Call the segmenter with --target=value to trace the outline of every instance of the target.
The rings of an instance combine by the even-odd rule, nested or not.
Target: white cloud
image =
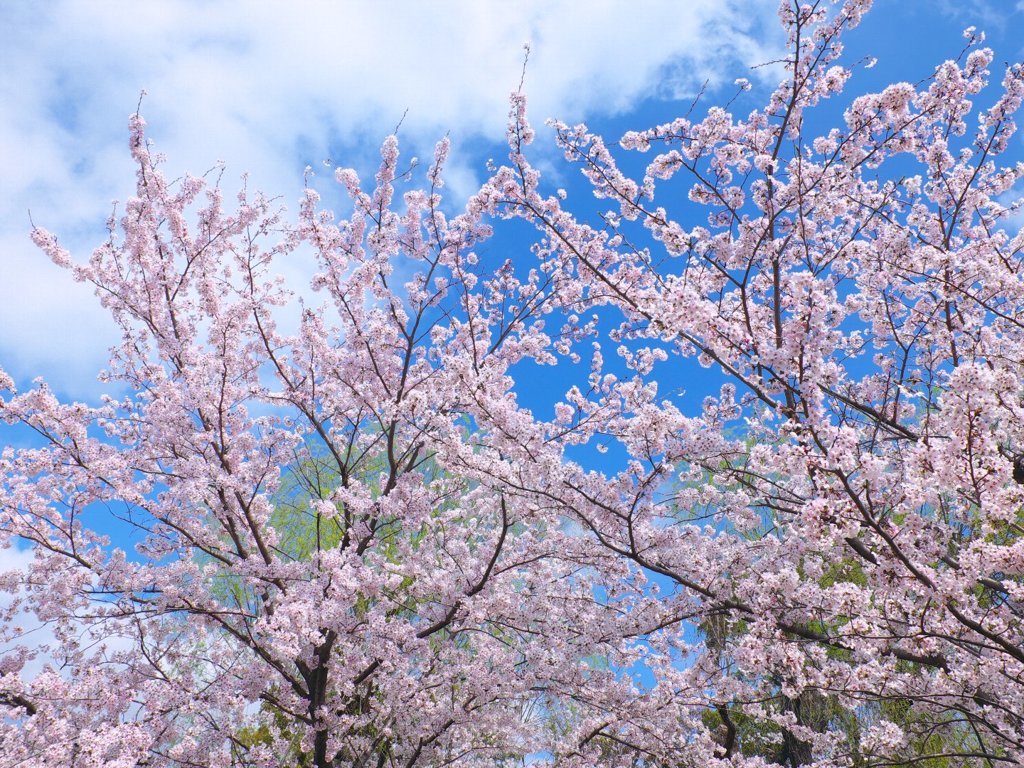
[[[6,51],[0,80],[0,176],[4,181],[0,220],[0,364],[21,380],[42,373],[71,394],[86,396],[97,390],[90,382],[116,335],[87,292],[47,263],[28,241],[28,208],[37,224],[52,229],[79,259],[101,240],[112,199],[130,195],[133,171],[126,149],[126,120],[144,87],[148,92],[142,107],[158,149],[168,155],[171,172],[203,172],[219,160],[227,161],[231,179],[249,170],[253,185],[291,201],[300,193],[302,164],[379,139],[409,110],[402,128],[405,143],[426,158],[435,139],[450,130],[456,149],[452,174],[455,192],[468,192],[481,170],[459,164],[458,145],[477,140],[501,141],[509,93],[519,82],[525,40],[533,43],[525,84],[536,123],[551,115],[570,120],[625,110],[643,96],[692,94],[706,78],[729,83],[749,65],[771,59],[780,34],[773,22],[775,1],[691,0],[557,2],[529,0],[514,5],[471,2],[208,2],[165,0],[160,2],[57,0],[43,4],[6,4],[0,11],[0,44]],[[346,165],[357,160],[343,154],[331,159]]]

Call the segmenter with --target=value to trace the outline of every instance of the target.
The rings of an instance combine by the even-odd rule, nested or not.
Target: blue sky
[[[749,69],[779,55],[782,35],[775,20],[777,0],[602,0],[524,1],[511,5],[494,2],[201,2],[197,0],[0,2],[0,283],[0,364],[22,384],[41,374],[66,397],[92,399],[101,391],[95,379],[115,332],[86,287],[74,283],[33,248],[28,238],[29,214],[83,260],[100,241],[112,201],[132,195],[133,172],[126,148],[126,122],[144,88],[143,110],[158,150],[167,154],[169,174],[206,171],[219,160],[227,162],[226,188],[245,171],[254,186],[295,207],[306,164],[322,167],[323,160],[371,171],[379,141],[408,110],[401,131],[404,153],[428,158],[435,139],[449,132],[454,144],[448,179],[449,194],[458,201],[482,180],[487,157],[501,158],[507,95],[519,82],[525,40],[533,44],[526,81],[532,119],[586,120],[612,138],[675,117],[706,79],[711,82],[707,106],[732,95],[734,79],[747,76],[755,86],[734,109],[742,114],[755,106],[779,74],[770,68]],[[875,9],[847,42],[853,56],[874,54],[879,64],[847,85],[851,94],[903,79],[916,81],[961,49],[963,28],[973,24],[986,31],[998,65],[1024,57],[1024,0],[876,0]],[[550,169],[555,186],[586,194],[550,146],[550,133],[540,130],[535,148],[539,166]]]
[[[95,377],[117,335],[88,288],[75,283],[34,248],[29,239],[29,218],[52,231],[82,261],[102,239],[112,201],[132,195],[134,172],[127,150],[127,118],[146,89],[142,110],[158,150],[168,155],[168,175],[207,170],[220,160],[227,162],[225,188],[246,171],[251,183],[296,209],[305,165],[322,169],[324,159],[372,174],[379,142],[408,110],[400,131],[405,156],[429,157],[434,142],[447,132],[454,142],[447,191],[457,206],[483,180],[486,158],[502,159],[508,93],[519,83],[525,41],[532,45],[525,85],[535,126],[549,117],[590,123],[613,142],[624,132],[665,122],[685,110],[705,79],[710,82],[705,107],[732,98],[735,78],[749,78],[755,87],[733,106],[739,115],[757,107],[780,75],[770,67],[749,69],[781,54],[782,34],[776,22],[777,0],[478,0],[302,2],[170,0],[0,0],[0,365],[22,386],[41,375],[65,398],[94,400],[102,390]],[[899,80],[917,81],[962,49],[962,30],[972,24],[985,31],[996,54],[995,73],[1003,62],[1024,60],[1024,0],[878,0],[862,26],[846,39],[850,60],[873,54],[879,63],[856,74],[835,109],[854,95]],[[584,200],[588,192],[552,147],[550,132],[540,129],[533,156],[553,186],[568,188],[570,200]],[[28,553],[0,549],[0,568],[25,563]],[[1024,140],[1018,136],[1008,159],[1024,159]],[[544,384],[557,387],[568,372],[561,369]],[[0,429],[0,446],[19,436]]]

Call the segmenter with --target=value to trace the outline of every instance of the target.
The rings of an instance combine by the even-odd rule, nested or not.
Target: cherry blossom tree
[[[550,685],[577,686],[588,670],[576,662],[595,603],[580,542],[561,530],[557,511],[494,481],[487,470],[514,437],[474,428],[471,405],[512,400],[507,368],[518,360],[548,355],[541,317],[552,279],[521,284],[505,271],[477,282],[473,244],[487,233],[478,213],[447,219],[439,207],[446,142],[439,144],[427,191],[406,192],[401,212],[391,210],[399,159],[396,139],[386,140],[374,189],[366,193],[351,170],[337,173],[355,209],[348,220],[336,224],[307,189],[297,226],[282,224],[270,201],[243,191],[230,212],[218,187],[193,176],[168,184],[135,116],[131,122],[131,151],[138,165],[137,192],[88,263],[75,265],[50,234],[35,229],[36,243],[80,280],[90,282],[124,333],[104,376],[130,393],[95,407],[62,403],[42,384],[4,399],[2,417],[36,432],[40,447],[2,452],[2,531],[32,547],[33,566],[4,578],[21,599],[11,605],[2,680],[4,765],[277,765],[297,748],[313,766],[495,763],[539,749],[537,719]],[[325,298],[316,308],[289,293],[271,270],[284,259],[311,257],[319,264],[311,287]],[[17,674],[39,649],[17,641],[14,612],[25,609],[54,633],[42,671],[27,680]],[[137,536],[136,552],[128,554],[92,529],[95,518],[115,516]],[[286,501],[306,517],[298,541],[279,516]],[[503,307],[511,290],[525,297],[529,311],[510,313]],[[278,329],[289,301],[298,316],[294,333]],[[587,637],[585,655],[600,653],[601,640]]]
[[[990,105],[973,113],[994,56],[972,29],[965,50],[920,84],[897,83],[849,101],[840,127],[816,129],[823,102],[836,102],[853,71],[840,64],[842,34],[857,24],[870,3],[853,0],[839,5],[781,3],[780,16],[789,36],[785,78],[764,108],[740,120],[719,107],[621,138],[624,151],[660,150],[637,181],[622,172],[606,142],[583,127],[554,123],[559,144],[609,206],[598,226],[581,221],[540,190],[538,176],[520,149],[529,136],[524,117],[516,120],[512,165],[490,182],[503,199],[502,214],[531,221],[542,233],[545,258],[575,268],[574,294],[581,305],[604,312],[601,324],[570,315],[562,334],[594,345],[590,387],[569,390],[559,412],[563,441],[612,443],[628,458],[613,475],[565,461],[557,476],[531,477],[530,488],[559,502],[602,545],[633,564],[636,580],[657,578],[665,617],[649,635],[644,661],[658,683],[622,704],[595,694],[560,754],[569,765],[598,763],[609,749],[650,764],[728,764],[772,758],[789,765],[889,765],[920,760],[922,751],[951,764],[993,765],[1024,760],[1022,554],[1021,320],[1023,235],[1006,224],[1024,164],[1001,166],[1024,90],[1024,67],[1007,66]],[[696,415],[682,412],[671,388],[680,361],[692,359],[721,376],[721,389]],[[775,748],[742,752],[740,724],[750,733],[777,734]],[[598,347],[610,340],[620,361],[607,364]]]
[[[764,107],[741,119],[716,106],[621,138],[623,153],[657,152],[637,179],[621,169],[637,163],[583,126],[553,123],[558,144],[607,210],[591,219],[571,211],[530,162],[525,96],[512,95],[508,165],[496,168],[458,216],[442,207],[443,141],[418,190],[388,137],[372,189],[350,170],[337,171],[352,213],[339,221],[308,188],[292,224],[265,198],[243,190],[229,207],[217,182],[191,176],[169,183],[136,115],[129,126],[138,190],[87,263],[75,262],[47,230],[34,229],[37,245],[95,291],[124,334],[104,376],[120,394],[94,406],[61,402],[42,382],[22,392],[3,374],[0,417],[34,431],[38,444],[0,453],[0,534],[31,552],[32,566],[7,574],[0,685],[0,755],[6,765],[387,766],[552,763],[561,766],[990,765],[1024,763],[1024,359],[1024,237],[1011,219],[1024,164],[1004,163],[1024,91],[1024,67],[1009,65],[989,96],[993,54],[971,29],[964,50],[917,85],[902,83],[848,100],[843,91],[862,63],[843,64],[842,40],[871,2],[781,2],[780,18],[789,38],[783,79]],[[538,232],[532,247],[497,265],[479,254],[495,226],[522,233],[524,221]],[[576,380],[545,400],[516,382],[556,364]],[[284,263],[316,262],[309,290],[294,293],[277,276]],[[715,393],[689,412],[680,389],[713,381]],[[100,532],[111,518],[136,539],[128,553]],[[49,627],[52,641],[18,636],[24,614]]]

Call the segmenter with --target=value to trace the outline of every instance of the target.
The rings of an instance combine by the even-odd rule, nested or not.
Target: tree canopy
[[[337,170],[352,215],[336,218],[307,187],[295,222],[267,198],[244,189],[229,203],[218,181],[165,178],[138,114],[129,123],[137,190],[88,261],[75,260],[46,229],[33,229],[34,242],[77,280],[89,283],[123,333],[104,375],[130,394],[94,405],[63,402],[42,382],[22,391],[0,370],[0,419],[33,430],[37,444],[0,452],[0,540],[31,550],[31,566],[1,577],[11,597],[0,633],[10,650],[0,660],[0,764],[34,766],[540,766],[1007,766],[1024,760],[1024,245],[1014,196],[1024,165],[1004,162],[1024,90],[1024,66],[1008,65],[989,89],[994,56],[977,35],[925,80],[847,99],[842,40],[871,2],[782,3],[778,15],[789,37],[784,78],[763,107],[744,117],[698,103],[685,118],[623,135],[617,149],[582,125],[553,124],[567,166],[583,173],[604,212],[576,214],[531,162],[525,94],[510,98],[508,156],[457,214],[441,200],[448,141],[441,141],[421,183],[404,173],[396,136],[386,138],[374,182]],[[283,284],[280,265],[309,254],[317,263],[308,288]],[[503,231],[536,235],[502,262],[485,246]],[[703,374],[716,391],[690,412],[678,391]],[[115,517],[138,541],[130,552],[100,532]],[[26,613],[50,629],[45,643],[17,628]]]

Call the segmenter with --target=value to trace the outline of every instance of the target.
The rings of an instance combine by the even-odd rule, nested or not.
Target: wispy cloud
[[[1012,7],[1004,0],[938,0],[938,8],[944,14],[966,25],[976,25],[983,29],[991,30],[1005,23],[1010,15],[1024,11],[1024,2],[1019,1]]]

